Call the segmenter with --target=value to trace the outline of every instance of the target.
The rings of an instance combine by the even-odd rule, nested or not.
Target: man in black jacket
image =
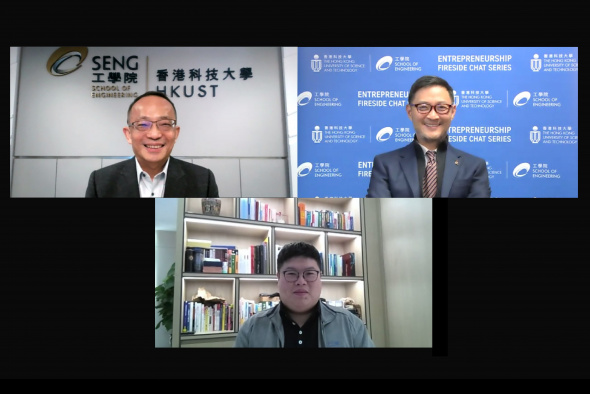
[[[174,158],[171,153],[180,131],[177,121],[176,110],[171,100],[163,92],[149,91],[133,100],[128,110],[127,121],[128,126],[122,129],[135,154],[134,158],[93,171],[90,176],[85,197],[220,197],[213,172],[210,169]]]

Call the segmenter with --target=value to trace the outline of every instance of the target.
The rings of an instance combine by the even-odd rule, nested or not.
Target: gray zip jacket
[[[320,301],[321,309],[320,320],[318,325],[319,333],[319,347],[375,347],[361,319],[345,309],[328,305]],[[238,332],[234,347],[284,347],[284,332],[279,310],[281,303],[273,308],[261,311],[248,318]]]

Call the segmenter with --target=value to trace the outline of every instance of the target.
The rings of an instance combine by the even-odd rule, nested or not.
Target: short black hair
[[[175,105],[165,93],[158,91],[148,91],[143,94],[135,98],[128,108],[127,118],[127,122],[129,125],[129,116],[133,106],[134,106],[136,102],[145,97],[150,96],[157,96],[163,98],[169,102],[172,106],[174,111],[174,114],[177,121],[177,115]]]
[[[279,273],[283,265],[286,261],[294,257],[306,257],[314,259],[317,263],[321,271],[321,257],[319,251],[312,245],[308,243],[302,242],[294,242],[286,244],[282,247],[277,257],[277,270]]]
[[[412,104],[416,91],[423,88],[433,86],[441,86],[445,88],[449,93],[451,100],[454,104],[454,94],[453,89],[450,85],[445,79],[435,76],[422,76],[413,83],[409,92],[408,99],[408,103]]]

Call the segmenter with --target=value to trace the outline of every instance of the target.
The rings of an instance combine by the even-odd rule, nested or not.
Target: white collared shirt
[[[424,157],[425,158],[425,162],[428,163],[428,156],[427,158],[426,152],[430,150],[431,149],[429,149],[422,145],[418,143],[418,145],[422,148]],[[434,152],[437,152],[438,149],[435,149]]]
[[[144,198],[145,197],[150,198],[163,197],[164,193],[166,178],[167,170],[169,162],[169,158],[167,161],[162,172],[158,173],[152,180],[149,174],[142,169],[137,160],[137,158],[135,158],[137,174],[138,174],[138,181],[140,192],[140,197]]]

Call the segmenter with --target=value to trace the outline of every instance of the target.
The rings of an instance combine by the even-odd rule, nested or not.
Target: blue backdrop
[[[409,89],[417,78],[424,75],[435,75],[446,79],[454,89],[457,112],[449,130],[449,140],[452,145],[486,160],[493,197],[578,197],[578,47],[434,47],[393,48],[389,47],[299,47],[298,52],[298,151],[297,185],[299,197],[366,197],[374,156],[406,145],[413,140],[414,130],[405,110]]]

